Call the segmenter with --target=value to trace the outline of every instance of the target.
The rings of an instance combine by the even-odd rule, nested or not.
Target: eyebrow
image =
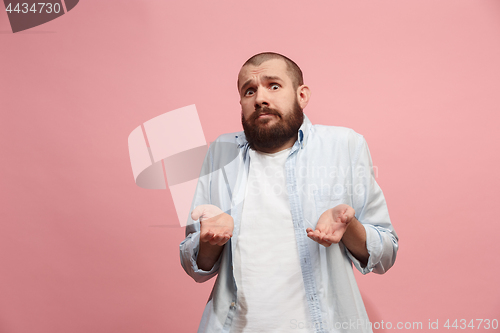
[[[283,81],[280,77],[276,76],[265,76],[263,77],[264,81],[279,81],[283,82]],[[247,87],[252,83],[253,79],[249,79],[243,84],[240,90],[240,92],[243,92],[246,88]]]
[[[252,81],[252,79],[250,79],[246,81],[242,86],[240,90],[240,92],[242,92],[247,88],[245,87],[249,86]]]

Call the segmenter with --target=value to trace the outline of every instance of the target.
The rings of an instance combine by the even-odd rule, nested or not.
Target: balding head
[[[287,67],[287,71],[289,76],[292,81],[294,88],[295,89],[304,84],[303,79],[303,75],[301,70],[296,63],[287,57],[277,53],[271,52],[260,53],[255,55],[250,58],[243,64],[242,68],[248,65],[258,66],[267,61],[273,59],[280,59],[286,63]],[[239,88],[239,82],[238,85]]]

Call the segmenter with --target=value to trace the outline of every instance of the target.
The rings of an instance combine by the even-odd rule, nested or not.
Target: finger
[[[332,243],[326,241],[322,241],[321,243],[320,241],[320,244],[326,247],[329,247]]]
[[[311,238],[312,236],[315,240],[320,238],[318,237],[322,234],[317,230],[315,230],[311,232]]]
[[[325,235],[316,231],[315,232],[313,235],[313,240],[314,240],[318,243],[322,245],[324,245],[325,241],[324,239]]]
[[[230,238],[228,235],[225,235],[217,244],[218,246],[222,246],[226,243],[227,243]]]
[[[208,204],[203,204],[205,205],[200,205],[195,208],[191,214],[192,219],[195,220],[202,219],[200,220],[207,219],[208,219],[218,215],[222,214],[223,212],[220,208],[214,205]]]
[[[322,235],[320,239],[320,244],[326,246],[324,247],[329,247],[332,243],[331,239],[331,235]]]
[[[341,217],[341,223],[346,224],[349,219],[347,212],[344,212]]]
[[[312,228],[308,228],[306,229],[307,233],[317,233],[320,231],[316,229],[317,230],[313,230]]]
[[[222,235],[216,235],[210,240],[210,244],[212,245],[216,245],[219,241],[220,242],[223,237]]]
[[[354,210],[349,210],[346,212],[346,216],[347,222],[351,221],[354,217]]]
[[[329,247],[331,244],[332,243],[328,241],[323,239],[322,237],[317,236],[313,234],[312,234],[308,237],[310,238],[319,244],[325,246],[325,247]]]
[[[199,218],[203,216],[204,210],[206,205],[199,205],[192,211],[191,216],[192,220],[197,221],[195,220],[201,219]]]
[[[308,236],[309,238],[316,242],[318,242],[318,237],[313,234],[315,233],[309,233]]]
[[[214,234],[214,233],[210,231],[206,232],[205,234],[201,235],[200,240],[202,240],[204,242],[209,242],[212,238],[213,240]]]
[[[319,239],[323,239],[322,238],[325,234],[324,232],[319,230],[315,230],[314,232],[315,236],[319,238]]]
[[[209,231],[208,231],[205,233],[200,235],[200,241],[204,242],[208,242],[213,238],[214,234],[213,232]]]
[[[324,240],[330,243],[330,244],[335,243],[339,243],[340,241],[340,237],[339,237],[334,234],[335,235],[329,235],[324,238]]]

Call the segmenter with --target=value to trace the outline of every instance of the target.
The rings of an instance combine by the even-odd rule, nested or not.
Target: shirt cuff
[[[381,259],[383,247],[382,239],[380,235],[378,230],[373,226],[368,224],[362,224],[365,229],[366,233],[366,245],[368,252],[369,256],[367,264],[364,268],[360,261],[353,256],[349,250],[345,247],[346,252],[348,256],[354,265],[362,274],[366,274],[372,271]]]

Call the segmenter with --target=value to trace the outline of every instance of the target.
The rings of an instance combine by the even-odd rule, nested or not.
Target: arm
[[[223,246],[213,245],[207,242],[203,242],[200,240],[198,257],[197,258],[197,264],[199,268],[206,271],[210,271],[215,264],[218,260],[222,252]]]
[[[339,205],[322,214],[314,231],[310,227],[306,230],[310,238],[325,246],[342,241],[346,248],[347,254],[357,269],[364,274],[373,271],[379,274],[383,274],[394,264],[398,248],[398,237],[391,224],[384,196],[375,179],[371,158],[366,142],[361,135],[352,132],[349,141],[352,159],[352,201],[353,207],[346,205]]]
[[[235,150],[235,145],[226,145],[222,147],[215,144],[219,139],[210,146],[204,161],[191,207],[192,214],[189,215],[186,227],[186,238],[180,243],[180,255],[182,268],[197,282],[207,281],[218,273],[224,245],[231,237],[233,228],[233,218],[218,208],[227,209],[231,202],[229,198],[224,198],[222,194],[217,191],[221,175],[218,165],[222,163],[227,164],[228,156],[220,156],[221,152],[227,155]],[[224,228],[220,227],[221,222],[225,224]],[[237,156],[237,153],[228,157]]]
[[[217,261],[207,269],[207,265],[202,264],[203,268],[198,266],[198,257],[200,250],[201,222],[198,220],[199,216],[193,216],[189,214],[185,232],[186,237],[180,244],[180,254],[181,264],[186,273],[190,276],[197,282],[205,282],[217,274],[220,261]],[[207,204],[211,202],[210,193],[210,187],[212,179],[212,151],[209,149],[202,166],[191,208],[193,212],[196,207],[203,204]]]
[[[218,207],[211,205],[200,205],[195,208],[191,215],[193,220],[199,220],[199,222],[186,226],[186,238],[181,242],[180,247],[181,264],[185,271],[189,275],[197,282],[203,282],[208,280],[218,273],[220,262],[220,256],[226,242],[232,237],[233,225],[233,220],[231,216],[221,211]],[[217,211],[216,216],[211,213]]]
[[[353,163],[352,181],[353,187],[352,202],[353,208],[356,212],[356,217],[362,224],[365,229],[366,235],[366,245],[369,255],[367,264],[364,268],[349,248],[345,249],[348,255],[355,266],[361,273],[365,274],[372,271],[378,274],[382,274],[392,267],[396,259],[398,247],[398,237],[391,223],[386,201],[382,191],[376,181],[375,174],[370,153],[365,139],[359,134],[353,135],[350,141],[350,145],[357,148],[353,152]]]
[[[361,264],[365,268],[368,262],[369,255],[366,244],[366,231],[362,224],[353,216],[352,220],[350,221],[346,230],[342,237],[342,242],[347,248]]]

